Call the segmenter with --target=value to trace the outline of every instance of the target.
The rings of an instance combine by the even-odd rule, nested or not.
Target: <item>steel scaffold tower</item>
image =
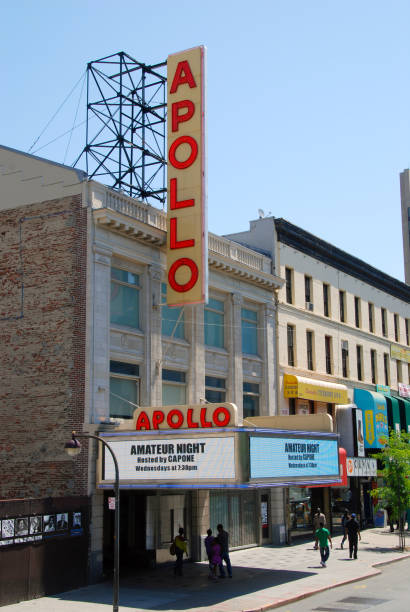
[[[73,165],[75,166],[84,155],[86,160],[86,171],[89,178],[95,178],[113,188],[144,201],[165,204],[166,194],[166,62],[150,66],[137,61],[124,52],[120,52],[89,63],[87,67],[87,102],[86,145]]]

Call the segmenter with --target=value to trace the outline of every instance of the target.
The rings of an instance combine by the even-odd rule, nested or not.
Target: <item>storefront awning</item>
[[[386,445],[389,436],[388,429],[388,422],[386,400],[385,396],[380,393],[374,392],[364,389],[354,388],[354,401],[357,406],[363,412],[363,426],[364,430],[363,435],[365,448],[382,448]]]
[[[345,385],[335,384],[294,375],[284,374],[284,398],[298,398],[329,403],[340,404],[349,404],[347,387]]]

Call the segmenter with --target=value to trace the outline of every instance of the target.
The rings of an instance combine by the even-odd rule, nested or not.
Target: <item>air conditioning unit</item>
[[[306,302],[305,305],[306,309],[312,312],[313,312],[314,308],[314,307],[313,303],[309,302]]]
[[[343,341],[341,342],[342,350],[346,350],[347,352],[348,348],[348,341]]]

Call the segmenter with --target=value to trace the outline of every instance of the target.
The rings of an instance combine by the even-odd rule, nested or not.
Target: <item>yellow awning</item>
[[[294,375],[284,374],[284,398],[299,398],[316,401],[338,404],[349,404],[347,389],[345,385],[331,383],[302,377]]]

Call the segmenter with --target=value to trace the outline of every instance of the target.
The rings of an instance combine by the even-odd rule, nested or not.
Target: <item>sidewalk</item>
[[[184,563],[184,577],[174,577],[171,566],[163,566],[156,569],[121,577],[120,592],[120,612],[172,611],[189,610],[193,612],[249,612],[272,609],[323,590],[378,574],[377,566],[410,557],[410,551],[398,552],[398,536],[387,529],[376,528],[363,531],[357,560],[349,560],[348,549],[340,550],[341,535],[333,540],[333,548],[326,568],[321,568],[319,552],[314,550],[312,542],[298,543],[288,547],[261,547],[231,552],[234,577],[214,582],[208,580],[207,563]],[[112,608],[112,583],[103,583],[52,596],[2,607],[2,612],[109,612]]]

